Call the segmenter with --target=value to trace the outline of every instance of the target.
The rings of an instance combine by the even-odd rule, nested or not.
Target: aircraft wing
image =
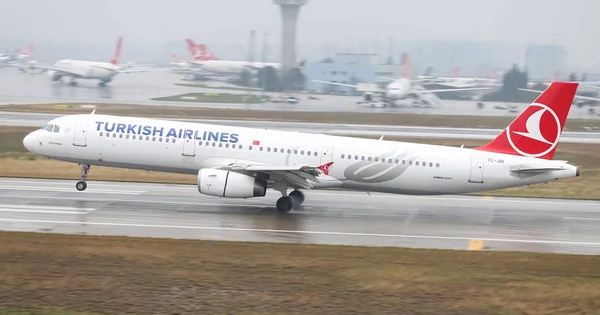
[[[130,73],[141,72],[154,71],[158,71],[163,70],[161,71],[176,70],[180,70],[183,68],[131,68],[129,69],[121,69],[117,71],[120,73]]]
[[[597,98],[585,96],[576,95],[573,97],[580,99],[588,100],[599,101],[600,103],[600,98]],[[519,88],[519,90],[533,92],[539,93],[543,93],[545,91],[543,91],[528,89]]]
[[[357,85],[347,84],[335,82],[325,81],[317,80],[313,80],[311,81],[321,83],[328,84],[341,86],[348,87],[356,88],[359,86]]]
[[[411,91],[410,93],[418,94],[427,93],[435,93],[444,92],[461,91],[480,90],[485,90],[492,89],[489,87],[480,87],[478,88],[459,88],[439,89],[425,90]]]
[[[361,87],[361,85],[360,84],[356,85],[342,83],[326,81],[317,80],[313,80],[311,81],[321,83],[335,85],[339,86],[355,88],[357,89]],[[383,93],[386,91],[377,87],[373,87],[375,88],[366,88],[370,91],[368,92],[376,92]]]
[[[323,174],[328,174],[328,169],[332,162],[331,162],[321,166],[301,165],[276,165],[260,164],[238,163],[234,163],[218,168],[233,171],[245,171],[258,172],[270,175],[274,175],[285,178],[291,186],[297,188],[310,189],[314,188],[316,183],[321,183],[321,181],[318,177]]]
[[[68,70],[52,66],[34,65],[35,68],[39,69],[43,69],[57,72],[67,76],[70,76],[76,78],[82,77],[86,74],[78,71]],[[29,68],[33,65],[29,64],[8,64],[11,66],[19,68]]]

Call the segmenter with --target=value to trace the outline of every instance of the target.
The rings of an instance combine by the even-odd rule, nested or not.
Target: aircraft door
[[[182,155],[184,156],[193,157],[195,156],[195,152],[196,142],[194,139],[190,139],[184,138],[183,141],[183,150]]]
[[[74,134],[73,145],[76,146],[80,146],[84,147],[87,146],[87,138],[88,128],[89,120],[90,122],[89,116],[82,116],[77,119],[77,122]]]
[[[483,176],[484,160],[483,156],[478,155],[475,155],[471,156],[471,166],[469,182],[474,183],[483,183]]]
[[[321,153],[321,165],[328,163],[333,161],[333,147],[323,147]]]

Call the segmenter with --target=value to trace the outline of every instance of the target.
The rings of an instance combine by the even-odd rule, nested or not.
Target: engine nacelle
[[[262,197],[266,195],[267,184],[266,181],[243,174],[229,171],[214,169],[200,169],[198,173],[198,191],[203,194],[213,196],[233,198],[243,198]]]
[[[62,77],[63,76],[56,71],[50,70],[47,73],[49,77],[52,81],[57,81],[61,79]]]

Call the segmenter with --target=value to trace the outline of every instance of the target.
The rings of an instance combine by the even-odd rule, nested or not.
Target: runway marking
[[[87,214],[90,212],[82,211],[72,211],[74,210],[69,211],[53,210],[38,210],[16,209],[4,208],[0,208],[0,213],[6,212],[25,213],[35,213],[56,214]]]
[[[19,186],[0,186],[0,190],[14,190],[37,191],[61,192],[70,192],[89,193],[112,194],[116,194],[135,195],[140,194],[146,191],[138,191],[116,190],[94,190],[84,191],[80,192],[74,189],[61,188],[43,187]]]
[[[64,224],[71,225],[117,226],[149,228],[176,229],[208,230],[244,232],[279,233],[296,234],[319,235],[352,236],[373,237],[403,238],[441,240],[455,240],[468,241],[474,239],[490,242],[525,243],[534,244],[567,245],[590,246],[600,246],[600,243],[596,242],[568,241],[544,240],[511,239],[493,238],[469,237],[440,236],[420,235],[385,234],[369,233],[338,232],[320,231],[282,230],[243,228],[212,227],[177,225],[163,225],[147,224],[125,223],[95,222],[62,221],[54,220],[39,220],[17,219],[4,219],[0,218],[0,221],[9,222],[38,223]]]
[[[586,220],[593,221],[600,221],[600,218],[596,218],[582,217],[565,217],[565,219],[572,220],[584,220],[588,221]]]

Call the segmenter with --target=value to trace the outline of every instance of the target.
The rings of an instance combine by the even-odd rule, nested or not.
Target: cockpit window
[[[60,126],[51,124],[47,124],[41,128],[41,130],[45,130],[51,132],[58,133],[60,130]]]

